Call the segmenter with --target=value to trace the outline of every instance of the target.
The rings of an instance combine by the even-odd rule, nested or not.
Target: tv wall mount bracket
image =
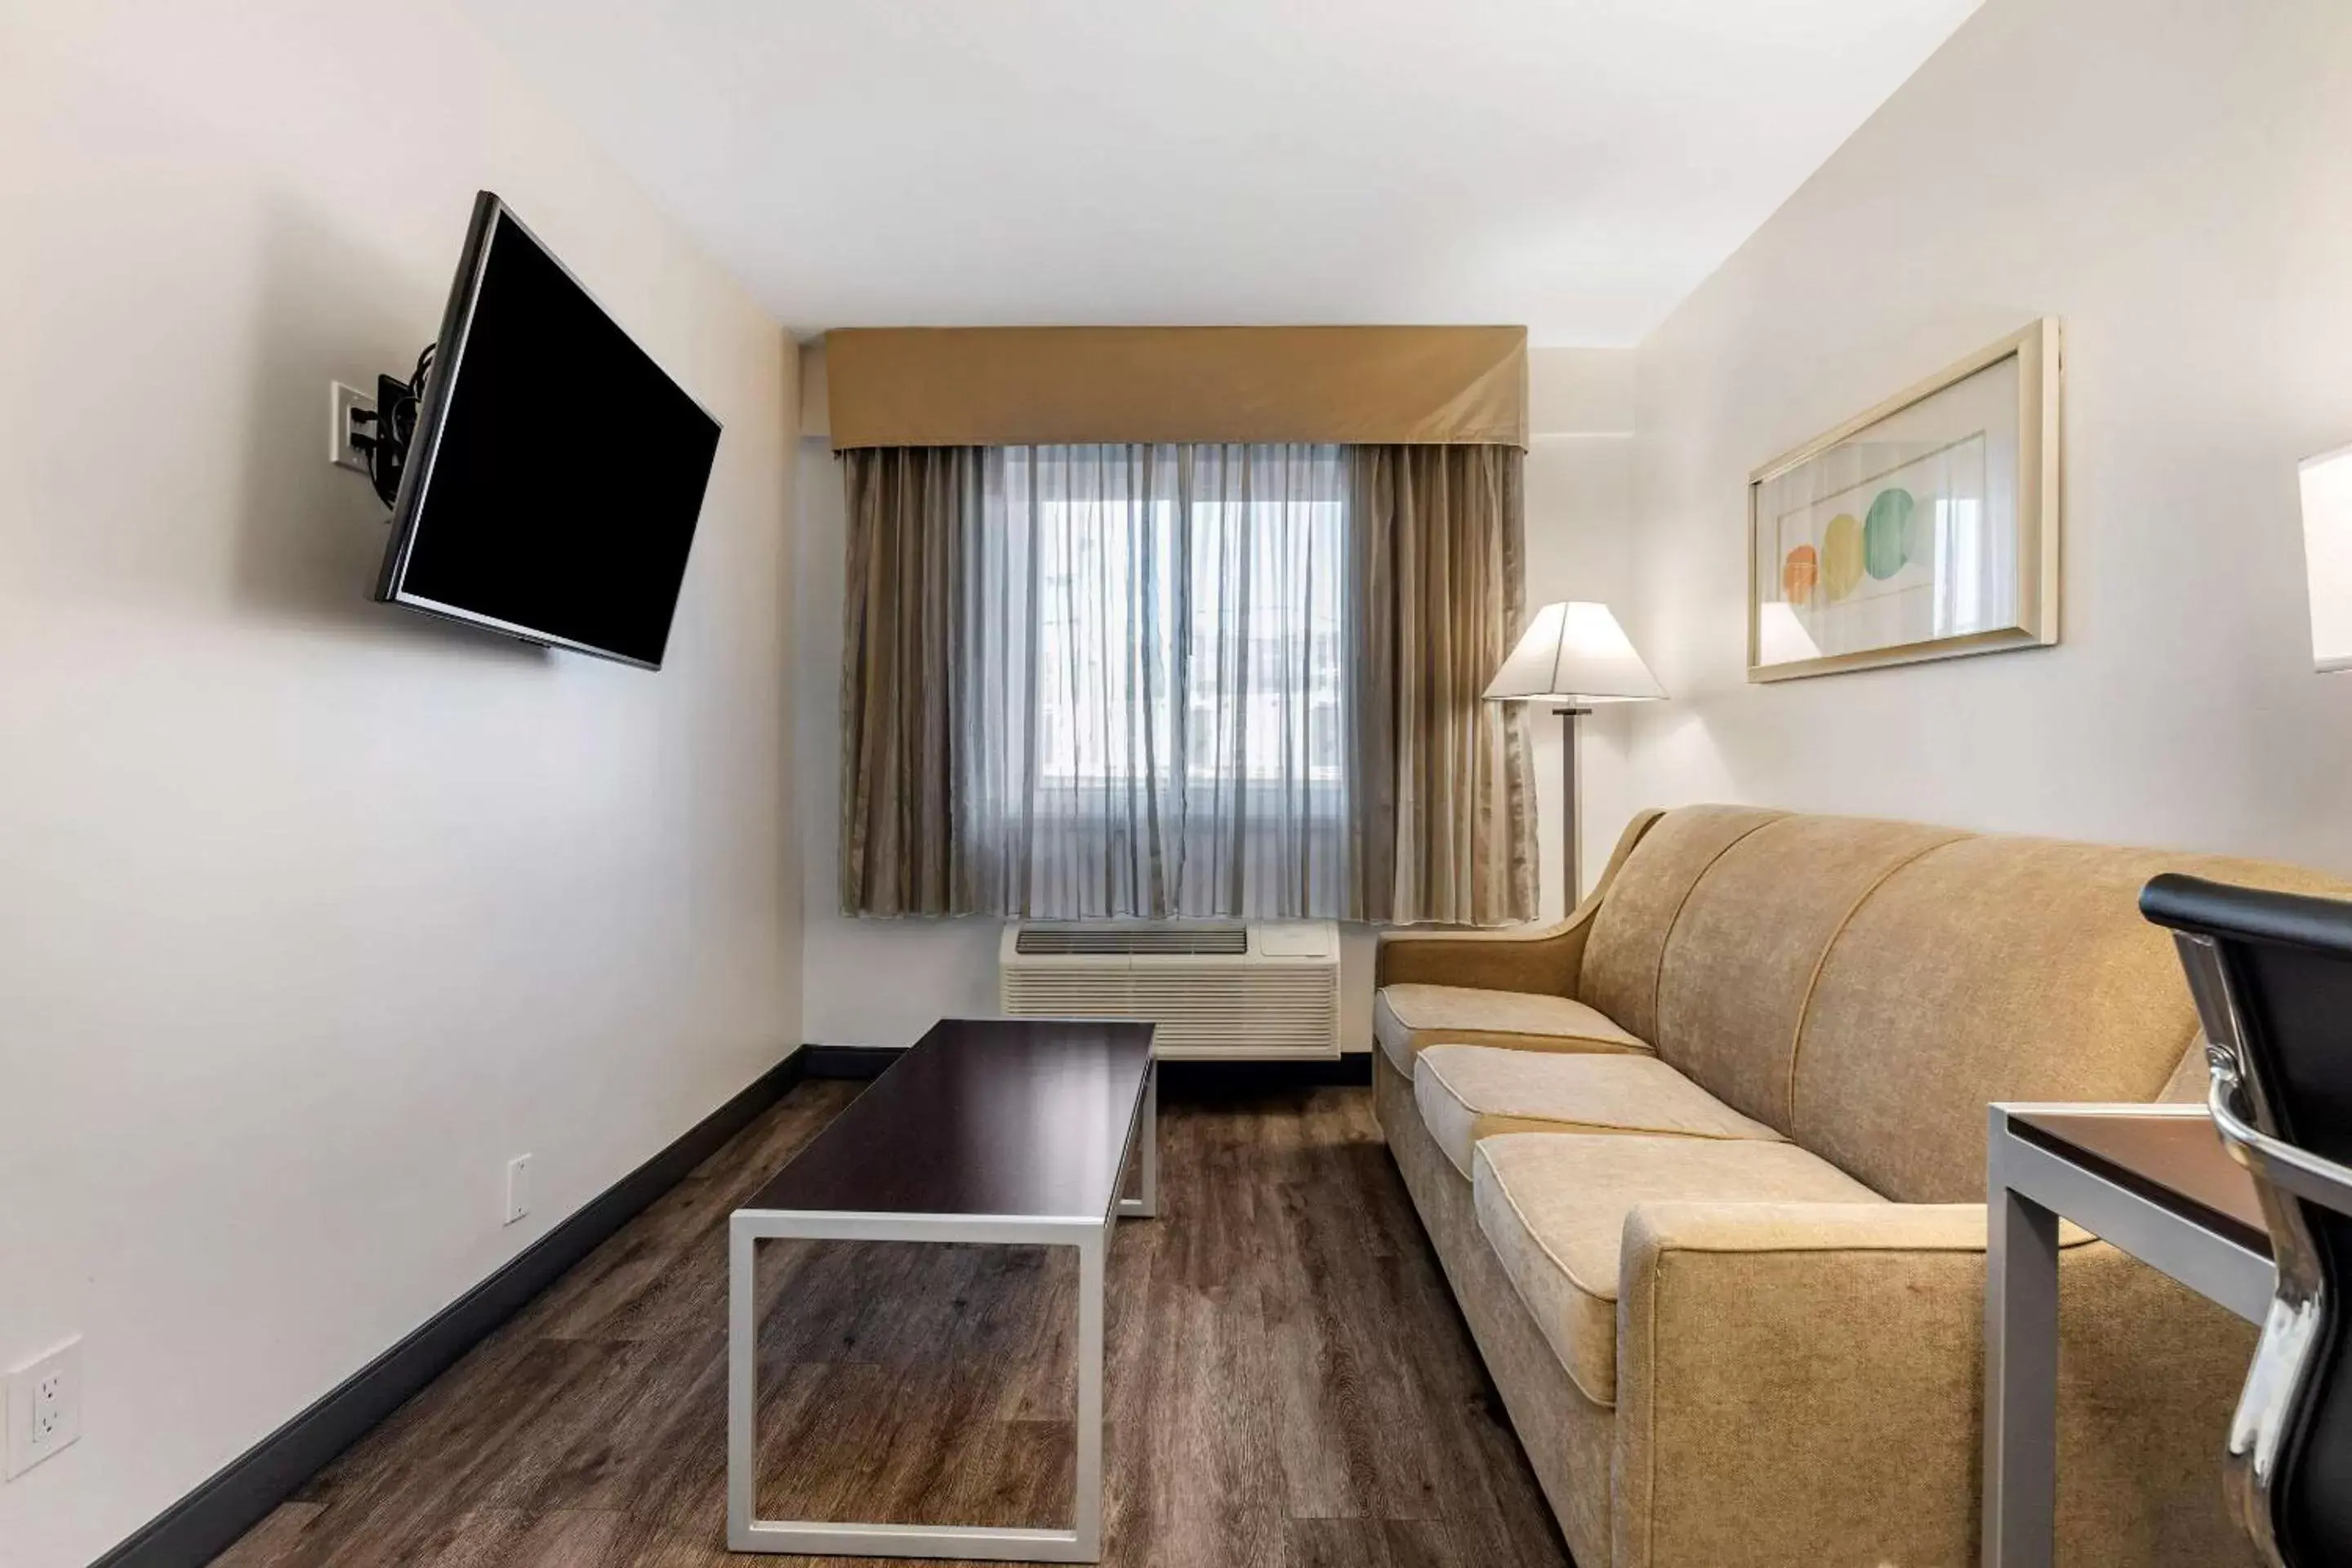
[[[387,509],[395,505],[436,346],[429,343],[421,353],[410,377],[404,381],[389,374],[378,374],[375,411],[354,408],[348,414],[352,425],[373,426],[373,430],[356,431],[350,437],[350,447],[364,455],[372,485]]]

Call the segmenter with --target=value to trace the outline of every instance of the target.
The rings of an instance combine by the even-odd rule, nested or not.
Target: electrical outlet
[[[81,1378],[80,1342],[79,1336],[41,1357],[6,1374],[5,1470],[11,1479],[75,1442],[81,1434]]]
[[[504,1225],[510,1226],[526,1217],[530,1211],[529,1178],[531,1156],[524,1153],[512,1159],[507,1164]]]
[[[354,435],[373,435],[373,420],[354,421],[353,413],[375,414],[377,400],[360,390],[340,383],[331,383],[331,391],[330,460],[333,465],[365,474],[370,471],[366,453],[352,443]]]

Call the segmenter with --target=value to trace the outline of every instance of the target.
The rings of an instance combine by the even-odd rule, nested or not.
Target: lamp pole
[[[1564,904],[1563,917],[1574,911],[1580,899],[1579,839],[1580,836],[1580,786],[1579,752],[1579,718],[1590,713],[1591,709],[1570,706],[1555,709],[1563,722]]]

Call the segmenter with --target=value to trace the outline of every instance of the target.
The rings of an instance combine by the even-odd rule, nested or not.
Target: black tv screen
[[[376,597],[539,642],[659,668],[719,435],[719,425],[624,332],[493,193],[480,193],[417,415]]]

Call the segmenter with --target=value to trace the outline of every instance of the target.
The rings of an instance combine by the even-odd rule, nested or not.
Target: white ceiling
[[[835,325],[1523,321],[1539,344],[1633,343],[1742,241],[1974,9],[1978,0],[467,0],[518,61],[786,323],[804,334]]]

